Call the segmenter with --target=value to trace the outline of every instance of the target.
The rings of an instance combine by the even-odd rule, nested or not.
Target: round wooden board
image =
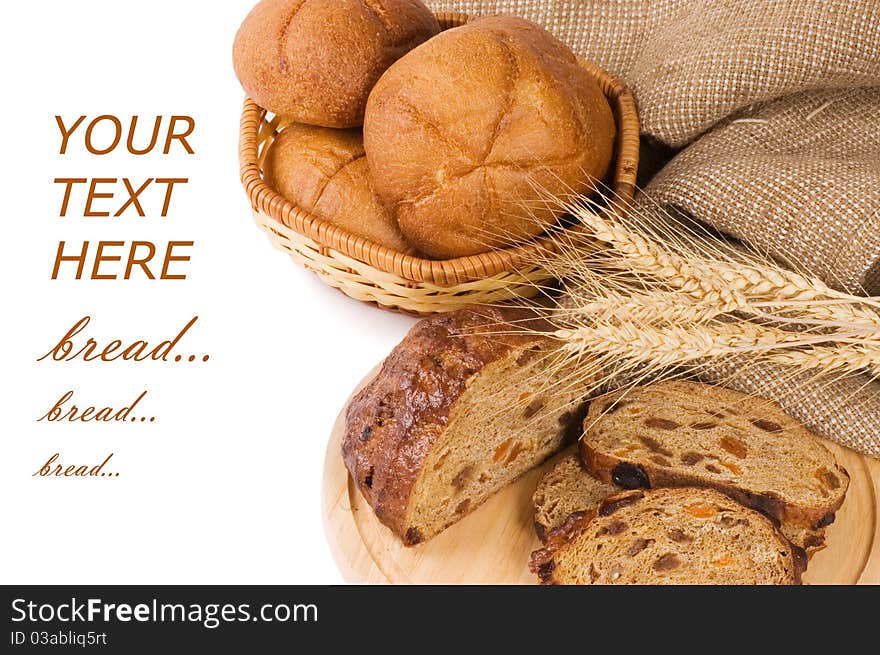
[[[322,496],[325,531],[335,559],[345,579],[351,583],[396,584],[536,584],[536,578],[527,569],[530,552],[541,546],[533,530],[531,497],[539,478],[553,460],[527,474],[492,497],[480,508],[429,541],[414,547],[405,547],[375,516],[348,475],[340,454],[345,412],[344,408],[334,425],[325,456]],[[833,444],[827,443],[852,477],[847,499],[827,533],[827,547],[812,558],[803,581],[812,584],[880,584],[880,540],[877,535],[880,515],[876,498],[880,493],[880,462]],[[368,375],[359,388],[376,374],[378,367]]]

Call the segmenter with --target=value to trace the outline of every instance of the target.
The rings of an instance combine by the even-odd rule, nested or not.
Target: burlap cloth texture
[[[793,262],[835,287],[855,293],[880,295],[880,1],[868,0],[447,0],[427,3],[436,11],[458,11],[474,16],[498,14],[519,15],[543,25],[580,55],[626,80],[636,95],[644,134],[679,151],[645,188],[650,196],[786,262]],[[715,371],[731,386],[779,400],[789,412],[822,436],[875,457],[880,457],[880,383],[865,376],[839,380],[816,380],[808,374],[793,378],[787,371],[767,366],[745,366],[731,382],[727,371]]]

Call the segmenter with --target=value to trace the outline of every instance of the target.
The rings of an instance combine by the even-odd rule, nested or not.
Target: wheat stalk
[[[639,322],[623,320],[573,328],[558,328],[552,333],[553,337],[563,342],[563,349],[575,351],[597,351],[624,357],[631,361],[660,368],[675,366],[703,360],[752,353],[773,351],[772,360],[780,362],[791,362],[803,367],[810,365],[810,358],[815,356],[817,361],[834,362],[834,369],[848,368],[859,371],[873,366],[880,370],[880,351],[869,349],[857,335],[834,335],[835,344],[852,343],[853,347],[846,351],[823,346],[829,342],[828,336],[823,334],[813,335],[796,332],[789,332],[747,322],[723,323],[708,325],[689,324],[685,325],[666,324],[659,327]]]
[[[615,251],[625,256],[627,267],[642,274],[661,279],[667,285],[704,300],[716,298],[729,307],[737,303],[745,307],[746,299],[753,309],[756,302],[780,315],[793,310],[816,319],[861,326],[876,331],[878,327],[877,299],[854,296],[832,289],[817,278],[787,270],[759,256],[755,252],[724,247],[717,241],[690,230],[663,229],[664,223],[655,218],[649,223],[635,207],[615,207],[619,212],[598,212],[594,201],[577,200],[570,209],[585,227],[592,230],[595,237],[612,245]],[[673,218],[658,208],[658,213],[669,221]]]
[[[860,344],[856,344],[844,350],[832,347],[812,346],[803,350],[782,351],[775,353],[769,357],[770,361],[803,370],[813,370],[820,369],[823,373],[841,372],[846,373],[854,369],[880,371],[880,350]]]
[[[820,374],[851,375],[865,373],[880,377],[880,300],[838,292],[815,277],[786,269],[753,251],[738,249],[711,235],[672,222],[672,217],[634,207],[615,207],[613,201],[605,200],[611,211],[588,199],[550,199],[577,220],[576,229],[554,234],[554,246],[539,254],[536,263],[567,283],[560,307],[547,317],[554,328],[549,335],[559,340],[568,358],[593,359],[591,368],[605,371],[607,380],[637,371],[642,376],[655,376],[676,368],[700,366],[729,357],[749,356]]]

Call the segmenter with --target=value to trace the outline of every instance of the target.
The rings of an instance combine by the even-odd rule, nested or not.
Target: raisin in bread
[[[576,447],[572,447],[565,452],[539,482],[532,499],[535,511],[534,521],[535,529],[541,541],[546,541],[547,535],[556,528],[560,527],[571,514],[578,511],[593,510],[604,498],[622,490],[618,487],[604,482],[593,476],[584,468]]]
[[[554,341],[535,333],[525,333],[524,324],[536,329],[546,327],[531,313],[522,309],[481,307],[438,315],[420,321],[386,359],[379,374],[349,403],[342,452],[347,468],[379,519],[409,546],[427,540],[479,506],[488,497],[574,440],[583,419],[580,391],[561,383],[567,373],[552,366]]]
[[[785,414],[776,403],[718,387],[683,381],[670,381],[637,388],[594,401],[585,422],[580,448],[585,467],[602,480],[626,488],[691,486],[712,487],[781,523],[785,534],[798,546],[813,549],[821,546],[825,529],[844,500],[850,478],[834,457],[807,429]]]
[[[743,506],[715,490],[704,488],[669,488],[663,489],[627,491],[605,499],[590,513],[575,513],[558,529],[550,534],[547,547],[532,554],[530,568],[544,584],[587,585],[600,584],[799,584],[805,561],[804,553],[789,543],[775,528],[767,517]]]

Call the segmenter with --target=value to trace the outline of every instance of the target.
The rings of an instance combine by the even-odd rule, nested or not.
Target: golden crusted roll
[[[410,253],[414,250],[403,238],[392,215],[382,204],[373,191],[369,169],[365,157],[360,131],[355,129],[339,130],[292,123],[275,138],[267,153],[264,166],[265,182],[294,204],[322,219],[340,226],[354,234],[401,252]]]
[[[439,25],[432,13],[418,0],[261,0],[245,19],[236,36],[233,51],[233,60],[236,73],[247,94],[262,107],[299,122],[328,127],[347,128],[361,125],[368,94],[383,72],[396,60],[412,48],[438,33]]]
[[[379,195],[395,211],[402,233],[421,251],[439,259],[473,254],[539,234],[556,221],[561,211],[542,204],[546,191],[557,196],[588,191],[591,179],[602,179],[611,162],[615,132],[613,113],[597,82],[578,63],[571,51],[542,28],[526,20],[512,17],[489,17],[444,32],[403,57],[387,70],[369,96],[363,133],[367,155]]]

